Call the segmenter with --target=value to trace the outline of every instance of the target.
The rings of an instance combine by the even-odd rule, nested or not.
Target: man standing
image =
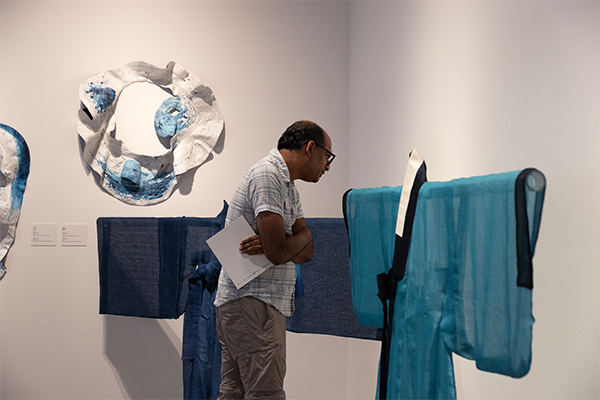
[[[221,383],[218,399],[285,399],[283,384],[286,367],[286,348],[285,344],[286,326],[285,316],[291,316],[294,310],[294,294],[296,275],[295,264],[310,261],[313,254],[312,234],[305,223],[298,192],[293,181],[297,179],[316,183],[329,168],[335,156],[331,151],[332,145],[330,137],[320,126],[310,121],[299,121],[289,126],[279,139],[277,147],[249,169],[238,186],[230,203],[226,221],[226,226],[241,216],[245,218],[257,234],[242,241],[239,250],[246,255],[264,254],[274,265],[238,290],[224,270],[221,271],[215,303],[218,335],[222,348]]]

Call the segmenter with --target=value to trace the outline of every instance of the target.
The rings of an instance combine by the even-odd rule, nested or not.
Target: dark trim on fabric
[[[527,210],[527,180],[532,173],[542,173],[533,168],[526,168],[517,177],[515,183],[515,206],[516,228],[517,266],[517,286],[533,289],[533,266],[532,261],[535,244],[537,237],[537,229],[539,225],[545,190],[545,186],[536,193],[535,203],[532,218],[530,222]],[[529,229],[530,225],[534,227],[534,237],[530,239]]]
[[[349,229],[347,211],[347,198],[349,194],[353,189],[354,188],[350,188],[343,194],[342,201],[342,206],[343,216],[346,228],[346,232],[348,233],[348,239],[349,237]],[[349,246],[349,254],[351,254],[351,249],[350,240],[348,240]]]
[[[160,263],[159,290],[159,318],[177,318],[184,310],[179,311],[179,306],[180,284],[177,283],[182,281],[184,271],[180,271],[181,260],[180,262],[181,251],[180,230],[181,218],[160,218],[158,221],[158,234]],[[178,299],[174,303],[172,299]]]
[[[97,218],[98,245],[99,265],[103,267],[99,269],[100,296],[99,303],[99,314],[108,314],[108,263],[109,253],[108,249],[110,244],[110,218]],[[105,246],[107,251],[102,251]]]
[[[416,212],[419,191],[422,186],[427,180],[426,167],[426,163],[423,161],[416,174],[412,185],[404,224],[402,237],[396,235],[396,238],[392,266],[387,274],[380,274],[377,276],[378,288],[378,296],[382,302],[384,318],[383,324],[379,390],[379,399],[383,400],[387,399],[387,393],[390,357],[395,307],[395,300],[397,287],[398,283],[404,278],[412,234],[413,225]]]

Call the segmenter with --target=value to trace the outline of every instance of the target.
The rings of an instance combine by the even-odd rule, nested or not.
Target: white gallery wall
[[[182,398],[180,355],[183,319],[169,321],[98,315],[99,291],[95,223],[99,216],[213,216],[230,197],[244,171],[273,147],[282,131],[294,120],[311,119],[321,124],[332,137],[336,161],[318,185],[298,183],[306,217],[341,217],[341,196],[347,188],[401,184],[409,150],[416,145],[427,161],[430,181],[514,170],[532,166],[545,173],[549,184],[535,262],[533,363],[529,375],[519,380],[477,371],[470,361],[455,359],[458,398],[599,398],[599,217],[600,85],[599,4],[595,1],[429,1],[0,1],[0,6],[0,122],[19,130],[31,150],[31,170],[15,242],[5,262],[9,271],[0,284],[0,399],[119,399]],[[129,206],[103,193],[81,163],[77,133],[78,87],[85,77],[138,59],[162,67],[174,60],[213,90],[225,119],[225,133],[213,158],[185,178],[169,201],[150,207]],[[288,333],[288,399],[374,399],[379,347],[377,342]],[[124,90],[117,114],[118,136],[135,151],[156,155],[165,150],[156,141],[150,121],[164,95],[156,87],[136,85]],[[87,247],[31,247],[30,241],[32,223],[85,223],[89,229]]]
[[[409,151],[416,146],[427,162],[429,180],[438,181],[536,167],[547,176],[547,189],[539,239],[534,260],[533,314],[536,319],[533,329],[533,359],[530,374],[519,380],[476,370],[473,362],[455,358],[458,397],[473,399],[599,399],[600,393],[599,344],[599,174],[600,90],[599,1],[487,1],[431,2],[411,1],[407,2],[352,2],[350,29],[350,75],[349,184],[354,187],[401,186]]]

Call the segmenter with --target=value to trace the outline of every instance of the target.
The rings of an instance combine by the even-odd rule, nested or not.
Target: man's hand
[[[291,261],[296,261],[306,247],[305,254],[299,257],[299,261],[308,261],[312,256],[312,235],[310,231],[306,226],[303,218],[296,220],[293,229],[293,236],[286,236],[284,221],[282,216],[278,214],[264,211],[257,216],[257,223],[259,238],[252,237],[245,239],[245,241],[254,242],[253,251],[257,251],[257,245],[256,240],[259,240],[261,249],[269,261],[274,264],[279,265]]]
[[[300,232],[305,230],[309,232],[310,236],[310,240],[305,246],[299,254],[292,259],[293,263],[300,264],[307,262],[311,260],[313,256],[313,247],[312,234],[309,229],[304,218],[296,220],[292,228],[293,234],[296,235],[300,234]]]
[[[264,250],[263,250],[261,241],[259,235],[255,235],[245,239],[241,241],[239,249],[242,254],[253,255],[264,254]]]

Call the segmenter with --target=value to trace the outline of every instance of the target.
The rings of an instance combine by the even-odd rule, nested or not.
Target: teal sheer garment
[[[405,275],[397,286],[391,344],[387,394],[387,399],[456,399],[452,353],[475,361],[478,369],[515,377],[522,377],[528,372],[531,361],[533,276],[531,262],[538,234],[545,189],[545,178],[538,170],[530,169],[520,171],[441,182],[427,182],[420,188]],[[378,297],[377,275],[390,269],[394,254],[395,230],[401,186],[351,190],[346,196],[345,213],[348,226],[351,253],[350,264],[354,310],[361,324],[382,328],[383,315],[382,304]]]

